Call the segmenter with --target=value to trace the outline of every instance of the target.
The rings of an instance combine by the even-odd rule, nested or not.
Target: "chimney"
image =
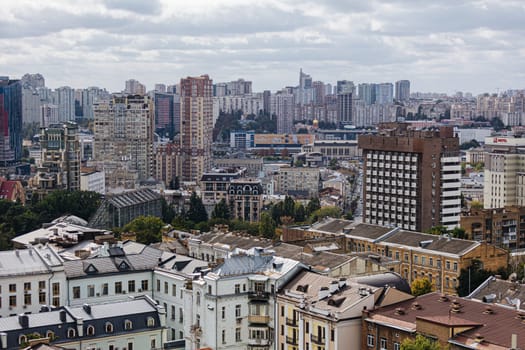
[[[7,349],[7,333],[3,332],[1,332],[0,335],[0,348],[3,349]]]
[[[19,323],[22,328],[28,328],[29,324],[29,320],[28,315],[24,314],[20,314],[18,317]]]
[[[339,287],[340,289],[344,288],[347,284],[347,282],[346,278],[340,278],[339,281]]]
[[[329,291],[331,295],[332,294],[337,292],[339,288],[339,284],[338,281],[332,281],[329,287]]]
[[[59,313],[60,321],[63,323],[67,322],[66,321],[66,316],[67,314],[65,310],[61,310]]]
[[[83,306],[83,310],[88,314],[91,315],[91,306],[88,304],[84,304]]]
[[[517,334],[512,334],[511,337],[511,349],[515,350],[516,348],[517,350]]]
[[[78,337],[83,337],[83,319],[81,318],[77,318],[77,333]]]
[[[324,299],[330,295],[330,291],[329,291],[328,287],[321,287],[321,288],[318,293],[318,300],[320,300]]]

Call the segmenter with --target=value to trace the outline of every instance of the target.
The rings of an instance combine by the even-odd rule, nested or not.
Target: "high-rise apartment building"
[[[22,156],[22,86],[18,80],[11,80],[7,77],[2,76],[0,79],[0,167],[4,167],[9,165],[14,164],[20,160]]]
[[[45,87],[45,80],[42,75],[37,73],[38,74],[26,74],[21,78],[20,82],[22,86],[22,104],[23,112],[22,110],[23,120],[24,123],[38,123],[39,119],[41,102],[41,97],[39,93],[40,89]]]
[[[137,171],[139,180],[144,180],[152,176],[153,125],[153,103],[148,96],[134,95],[114,95],[111,100],[96,102],[94,106],[94,156],[96,161],[105,162],[117,162]],[[112,177],[106,176],[107,180]]]
[[[277,133],[284,134],[292,133],[293,131],[294,110],[295,100],[294,95],[285,91],[281,91],[271,95],[271,114],[274,114],[277,120]]]
[[[376,100],[375,98],[375,103],[380,104],[391,104],[393,101],[393,84],[391,83],[381,83],[379,84],[375,84],[375,94]]]
[[[52,104],[44,103],[40,108],[40,126],[44,128],[47,127],[52,124],[58,123],[58,106]]]
[[[351,125],[354,123],[353,118],[353,92],[345,92],[337,94],[338,117],[338,122],[345,125]]]
[[[159,93],[154,93],[155,115],[155,132],[157,133],[162,137],[168,137],[169,139],[173,139],[175,132],[175,118],[174,107],[175,107],[173,94]]]
[[[363,202],[364,206],[364,222],[374,224],[395,226],[414,231],[423,231],[435,226],[442,225],[450,229],[456,227],[459,223],[461,207],[460,200],[460,183],[461,171],[458,138],[454,136],[453,127],[445,126],[435,129],[414,130],[409,128],[409,124],[393,123],[380,124],[380,129],[378,135],[360,135],[357,143],[362,152],[364,160]]]
[[[182,181],[198,181],[204,172],[210,170],[212,157],[211,152],[213,119],[212,81],[207,74],[199,77],[188,77],[181,80],[181,89],[180,138],[181,160],[180,177]]]
[[[343,80],[339,80],[341,81],[337,81],[336,92],[337,94],[344,93],[355,93],[355,86],[353,82],[354,81]]]
[[[125,94],[134,95],[145,95],[146,93],[146,87],[138,81],[134,79],[130,79],[125,82],[125,88],[124,92]]]
[[[58,107],[58,116],[60,122],[75,121],[75,90],[67,86],[66,86],[55,89],[55,103]]]
[[[525,138],[503,137],[485,137],[485,146],[486,152],[484,156],[485,167],[483,196],[485,209],[496,208],[501,208],[514,205],[525,206]]]
[[[395,99],[398,101],[408,101],[410,97],[410,81],[408,80],[400,80],[395,82]]]
[[[71,191],[76,190],[80,190],[80,151],[78,129],[77,124],[73,122],[68,122],[61,124],[52,124],[46,127],[41,128],[40,140],[41,150],[41,163],[38,169],[37,179],[38,183],[37,188],[43,190],[62,189]]]
[[[376,99],[376,84],[363,83],[358,85],[358,91],[359,99],[363,101],[366,105],[370,105],[375,103]]]

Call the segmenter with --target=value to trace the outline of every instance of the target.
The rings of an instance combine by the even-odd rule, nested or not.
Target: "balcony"
[[[270,317],[269,316],[259,315],[249,315],[248,317],[248,321],[249,323],[264,324],[268,324],[270,319]]]
[[[326,338],[311,334],[311,341],[316,344],[320,345],[324,345],[325,343],[325,339]]]
[[[248,341],[248,345],[255,346],[266,346],[270,345],[270,343],[269,339],[253,339],[249,338]]]
[[[254,301],[268,301],[269,299],[269,292],[261,291],[252,291],[248,292],[248,299]]]
[[[289,318],[287,316],[286,321],[286,325],[289,326],[294,327],[298,327],[298,324],[297,319]]]
[[[286,343],[288,344],[297,346],[298,344],[298,339],[294,337],[286,336]]]

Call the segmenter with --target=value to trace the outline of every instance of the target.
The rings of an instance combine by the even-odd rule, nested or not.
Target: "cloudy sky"
[[[412,81],[412,91],[469,91],[477,93],[525,87],[525,1],[517,0],[207,0],[2,0],[0,8],[0,74],[16,78],[28,72],[43,74],[49,87],[67,85],[77,88],[92,86],[105,87],[112,91],[122,91],[125,79],[134,78],[152,88],[154,83],[174,84],[187,75],[209,74],[215,82],[235,80],[240,77],[253,81],[254,91],[275,90],[287,85],[298,85],[299,67],[316,79],[332,83],[341,78],[357,82],[378,82],[408,79]]]

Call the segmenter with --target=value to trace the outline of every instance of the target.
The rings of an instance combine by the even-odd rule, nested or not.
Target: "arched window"
[[[26,335],[23,335],[23,334],[19,336],[19,345],[23,345],[27,343],[27,339]]]
[[[91,325],[87,327],[86,335],[91,336],[95,335],[95,330],[94,326]]]
[[[46,333],[46,337],[50,339],[51,340],[53,340],[55,337],[55,335],[53,331],[49,330]]]
[[[73,328],[69,328],[67,332],[67,337],[70,338],[74,338],[76,333],[75,329]]]
[[[108,322],[106,322],[105,327],[106,334],[107,333],[112,333],[113,331],[113,327],[112,323]]]
[[[196,305],[200,305],[201,297],[201,296],[200,292],[197,292],[196,295]]]
[[[155,319],[152,317],[148,317],[147,320],[147,326],[150,327],[154,327],[155,325]]]
[[[132,321],[127,319],[124,322],[124,329],[127,330],[131,330],[132,328]]]

